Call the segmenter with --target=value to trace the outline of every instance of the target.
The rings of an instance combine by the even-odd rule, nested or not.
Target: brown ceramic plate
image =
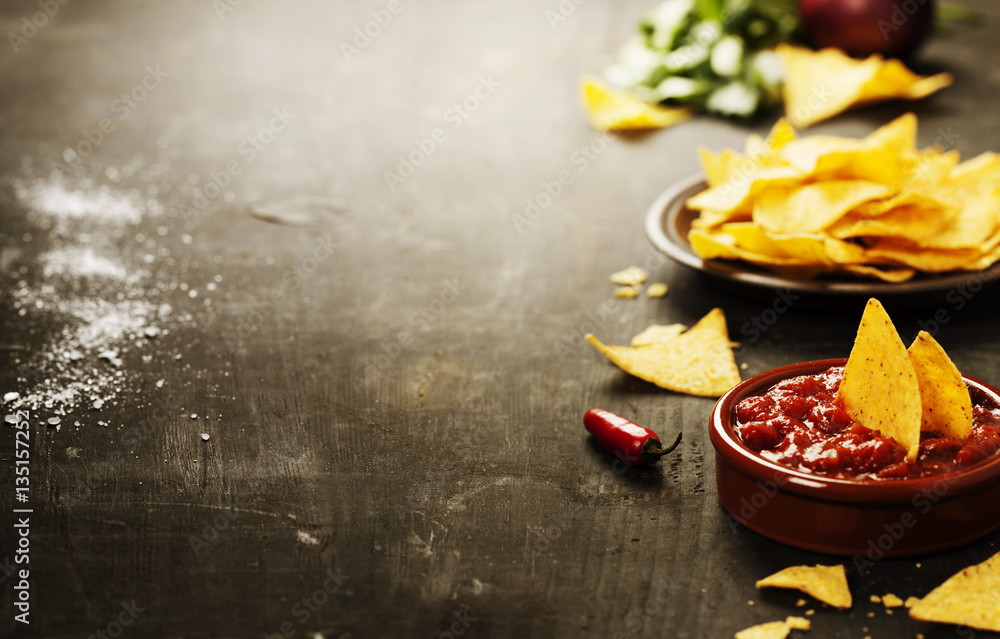
[[[718,498],[729,513],[747,527],[771,539],[798,548],[837,555],[859,557],[873,561],[879,558],[920,555],[956,547],[983,537],[1000,526],[1000,455],[964,470],[928,478],[876,481],[834,479],[791,469],[766,460],[744,446],[733,428],[736,405],[744,398],[763,393],[779,381],[796,376],[817,373],[846,363],[846,359],[829,359],[792,364],[761,373],[738,384],[717,402],[710,419],[710,437],[716,452],[716,471]],[[1000,407],[1000,391],[975,379],[964,377],[973,394],[985,395]]]
[[[750,263],[734,260],[702,260],[694,251],[687,240],[688,232],[698,213],[683,206],[688,198],[708,187],[702,175],[695,175],[680,182],[665,191],[650,208],[645,221],[645,232],[651,243],[659,250],[675,261],[745,293],[771,295],[774,289],[788,289],[816,305],[817,298],[823,298],[827,301],[818,305],[835,305],[846,297],[876,297],[885,302],[893,298],[899,298],[909,306],[938,304],[949,291],[967,290],[975,292],[1000,279],[1000,262],[982,271],[964,271],[941,274],[919,274],[907,282],[893,283],[846,277],[821,277],[813,279],[798,279],[780,276]]]

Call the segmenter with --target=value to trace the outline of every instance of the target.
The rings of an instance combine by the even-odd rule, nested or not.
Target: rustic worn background
[[[24,20],[42,10],[34,3],[3,3],[0,24],[8,37],[0,54],[0,382],[0,392],[18,391],[31,423],[30,627],[15,622],[13,572],[14,427],[2,427],[0,625],[11,636],[252,637],[271,636],[384,637],[725,637],[749,625],[801,612],[794,592],[757,592],[753,581],[787,565],[840,560],[784,547],[727,522],[714,492],[714,457],[705,427],[714,400],[665,392],[620,373],[582,341],[586,331],[620,344],[651,322],[691,324],[714,306],[724,308],[747,375],[786,363],[847,354],[862,307],[860,299],[820,313],[797,303],[785,314],[770,314],[774,294],[753,298],[726,291],[657,255],[641,233],[645,209],[666,187],[697,171],[696,146],[741,146],[748,132],[766,133],[774,116],[742,126],[706,116],[645,137],[604,137],[587,127],[576,98],[578,76],[603,69],[651,2],[258,2],[68,2],[26,38]],[[922,70],[952,70],[956,84],[925,102],[868,107],[816,127],[815,132],[860,136],[910,108],[920,114],[920,140],[972,154],[1000,148],[1000,5],[969,0],[986,21],[935,40],[921,53]],[[921,595],[958,569],[1000,551],[995,534],[959,550],[917,559],[878,562],[862,575],[847,563],[856,605],[841,613],[811,602],[815,637],[973,636],[966,630],[918,623],[868,602],[871,594]],[[904,336],[938,321],[938,337],[965,374],[1000,383],[996,294],[984,292],[893,313]],[[670,436],[683,429],[683,446],[655,470],[617,475],[582,430],[581,414],[594,405],[617,411]],[[607,274],[631,264],[645,265],[671,288],[665,299],[614,300]],[[83,329],[110,321],[78,309],[97,300],[120,303],[122,327],[84,344],[77,357],[63,348]],[[106,277],[68,259],[87,249],[124,269]],[[61,387],[92,378],[80,396],[58,399]],[[748,327],[754,318],[772,320],[756,337]]]

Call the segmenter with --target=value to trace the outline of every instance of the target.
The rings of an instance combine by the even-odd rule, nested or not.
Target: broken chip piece
[[[756,582],[756,588],[769,587],[774,587],[798,589],[829,605],[842,609],[850,608],[852,604],[852,598],[847,582],[846,573],[842,565],[829,566],[817,565],[815,566],[793,566],[782,570]]]
[[[647,344],[629,347],[604,345],[592,334],[586,334],[586,340],[626,372],[666,389],[699,396],[718,397],[741,381],[738,369],[732,352],[724,315],[721,309],[717,308],[709,312],[690,329],[669,339],[658,339]]]
[[[785,639],[789,634],[792,629],[807,630],[811,628],[810,620],[800,617],[789,616],[783,621],[778,621],[768,622],[750,627],[740,631],[735,634],[735,639]]]
[[[893,593],[888,593],[881,598],[881,602],[884,606],[888,608],[899,607],[903,605],[904,601]]]
[[[638,286],[642,284],[648,279],[649,275],[648,271],[640,267],[633,265],[615,273],[610,276],[610,282],[623,286]]]
[[[662,298],[668,293],[668,286],[664,283],[657,282],[655,283],[651,283],[647,288],[646,293],[648,298]]]

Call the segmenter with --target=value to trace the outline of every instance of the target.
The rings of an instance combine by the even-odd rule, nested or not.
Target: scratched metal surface
[[[18,33],[0,55],[0,327],[0,392],[19,392],[30,422],[30,500],[15,502],[15,426],[3,426],[1,624],[5,636],[221,636],[723,637],[749,625],[798,613],[796,592],[756,592],[753,581],[785,566],[838,560],[784,547],[728,523],[715,495],[714,460],[705,425],[714,400],[667,393],[623,375],[583,344],[586,331],[620,344],[651,322],[691,324],[716,305],[725,309],[746,375],[799,360],[846,355],[862,304],[834,313],[797,306],[772,314],[773,295],[755,299],[725,291],[656,255],[641,234],[645,208],[669,185],[697,171],[696,147],[740,146],[748,132],[766,132],[772,118],[742,126],[705,117],[646,137],[604,139],[586,126],[577,104],[577,77],[603,68],[650,2],[564,4],[565,20],[553,19],[558,3],[233,3],[69,2],[32,33],[23,22],[36,5],[4,3],[1,31]],[[920,143],[941,143],[968,156],[1000,147],[997,5],[983,0],[984,26],[959,28],[923,51],[925,66],[953,70],[957,83],[930,101],[871,107],[816,127],[816,132],[860,136],[910,107],[921,117]],[[809,603],[816,637],[956,636],[955,627],[917,623],[869,602],[870,594],[922,595],[947,576],[1000,550],[996,534],[958,550],[918,559],[878,561],[861,573],[847,563],[856,606],[842,613]],[[893,312],[903,335],[931,325],[965,374],[1000,382],[995,294],[960,294],[935,306]],[[595,405],[622,413],[669,436],[683,429],[684,444],[656,470],[618,474],[581,429],[581,414]],[[614,300],[606,275],[630,264],[647,265],[671,290],[665,299]],[[13,508],[30,506],[30,626],[17,622],[16,530]]]

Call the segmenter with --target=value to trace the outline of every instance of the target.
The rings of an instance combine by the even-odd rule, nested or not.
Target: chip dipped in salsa
[[[841,479],[881,480],[906,479],[939,475],[970,467],[995,455],[1000,448],[1000,407],[993,398],[973,387],[969,387],[973,408],[973,424],[970,434],[964,438],[943,436],[934,432],[922,431],[916,459],[907,459],[907,449],[896,441],[858,423],[840,406],[837,397],[844,371],[844,367],[833,367],[823,372],[783,380],[763,393],[743,400],[736,407],[736,432],[746,446],[767,460],[793,469]]]

